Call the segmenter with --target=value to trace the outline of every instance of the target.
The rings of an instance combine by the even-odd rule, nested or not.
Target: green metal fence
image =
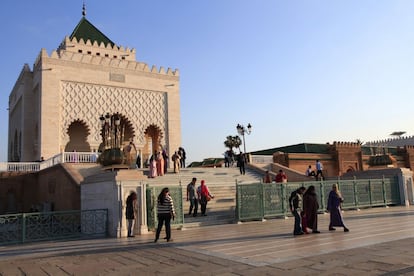
[[[337,184],[344,198],[343,209],[354,209],[362,207],[370,207],[392,205],[400,205],[400,194],[399,190],[398,177],[390,177],[392,178],[372,179],[337,180],[323,181],[291,182],[283,184],[279,183],[236,184],[236,215],[238,221],[257,220],[274,217],[290,215],[288,200],[291,192],[302,186],[307,187],[314,184],[316,191],[320,210],[326,210],[327,201],[327,197],[332,188],[332,184]]]
[[[165,186],[152,186],[154,187],[147,186],[146,190],[147,210],[147,221],[149,230],[155,230],[158,223],[157,214],[157,198],[159,194],[164,187]],[[182,227],[184,221],[182,193],[182,186],[168,186],[174,205],[176,215],[175,219],[171,223],[171,227],[177,228]]]
[[[73,238],[96,237],[104,237],[107,235],[108,209],[97,209],[95,210],[81,210],[53,212],[27,213],[0,215],[0,245],[29,242],[62,239]]]

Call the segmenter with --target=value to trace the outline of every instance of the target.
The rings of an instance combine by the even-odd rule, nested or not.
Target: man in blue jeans
[[[198,201],[196,189],[195,183],[196,185],[196,178],[192,178],[192,180],[187,186],[187,201],[190,201],[189,214],[190,216],[192,213],[193,208],[194,208],[193,217],[195,217],[197,216],[198,208]]]
[[[302,196],[306,189],[305,187],[301,187],[291,193],[289,200],[290,209],[295,219],[294,230],[293,234],[296,235],[300,235],[304,234],[301,223],[301,213],[303,210],[303,201]]]

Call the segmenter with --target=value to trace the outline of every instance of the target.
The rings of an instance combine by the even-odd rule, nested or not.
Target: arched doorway
[[[348,173],[356,171],[355,170],[352,166],[348,166],[347,170],[345,171]]]
[[[145,143],[142,154],[142,159],[144,162],[144,164],[148,164],[148,161],[151,156],[152,155],[157,152],[161,150],[161,146],[162,132],[158,126],[152,124],[152,125],[148,126],[146,129],[144,133],[145,137]]]
[[[65,148],[65,152],[70,152],[74,151],[81,152],[90,152],[91,150],[89,143],[88,143],[87,139],[88,135],[89,137],[90,131],[88,127],[84,121],[78,119],[71,123],[68,128],[67,133],[69,136],[69,141],[66,145]]]

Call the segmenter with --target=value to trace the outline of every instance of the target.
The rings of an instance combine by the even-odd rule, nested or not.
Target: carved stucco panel
[[[62,102],[61,109],[61,140],[64,144],[69,140],[67,129],[72,122],[78,119],[83,121],[88,125],[90,132],[89,141],[100,142],[100,123],[99,118],[101,114],[118,112],[129,119],[135,131],[135,143],[144,145],[144,134],[145,130],[149,125],[153,124],[159,127],[162,131],[163,135],[161,143],[164,145],[168,134],[166,127],[167,123],[167,97],[165,92],[152,91],[100,85],[63,81],[61,84],[61,96]]]

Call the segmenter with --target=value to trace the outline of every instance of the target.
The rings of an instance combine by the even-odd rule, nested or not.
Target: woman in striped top
[[[175,219],[175,213],[174,208],[173,201],[169,193],[169,190],[166,186],[161,192],[158,197],[157,204],[157,209],[158,225],[154,242],[158,241],[163,224],[165,223],[166,238],[168,242],[172,241],[171,236],[171,219]]]

